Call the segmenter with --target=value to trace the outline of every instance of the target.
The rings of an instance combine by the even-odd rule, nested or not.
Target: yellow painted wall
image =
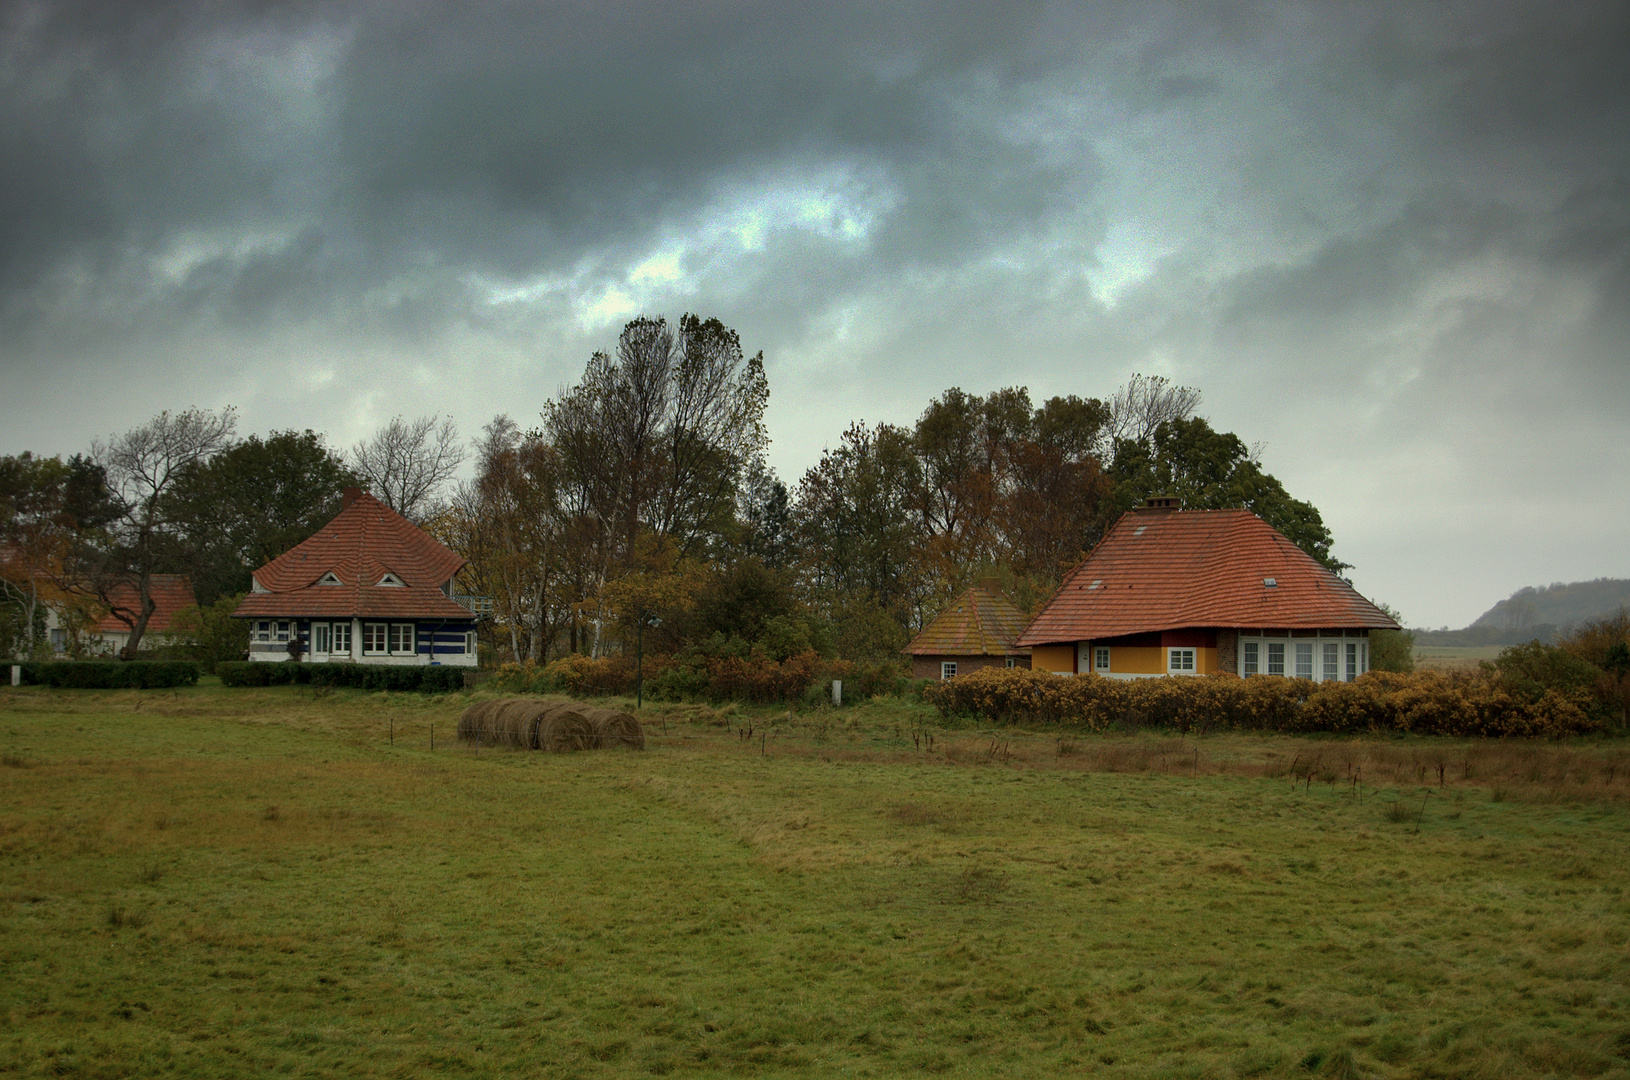
[[[1074,670],[1075,645],[1040,645],[1032,647],[1031,656],[1031,665],[1033,669],[1066,674],[1072,674]]]
[[[1214,648],[1197,648],[1196,662],[1197,670],[1200,674],[1208,674],[1215,673],[1218,669],[1218,651]]]
[[[1110,674],[1117,674],[1166,675],[1166,662],[1165,649],[1158,646],[1146,647],[1112,646],[1110,650]],[[1197,656],[1196,663],[1200,663]]]

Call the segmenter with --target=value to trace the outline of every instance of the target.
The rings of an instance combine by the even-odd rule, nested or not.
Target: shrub
[[[258,687],[289,684],[329,687],[349,687],[373,690],[444,692],[463,689],[465,668],[452,666],[395,666],[346,663],[262,662],[220,662],[215,668],[224,685],[235,687]]]
[[[29,684],[66,688],[107,689],[132,688],[167,688],[196,684],[201,672],[200,665],[189,661],[51,661],[22,664],[22,681]]]
[[[1532,694],[1515,690],[1491,673],[1455,674],[1370,672],[1355,681],[1322,683],[1277,677],[1220,675],[1116,681],[1093,675],[1062,677],[1039,671],[987,668],[927,686],[923,695],[945,715],[971,715],[999,723],[1047,722],[1090,731],[1115,725],[1203,732],[1220,728],[1306,733],[1410,732],[1454,736],[1560,736],[1600,730],[1605,726],[1603,711],[1584,688],[1548,689]]]

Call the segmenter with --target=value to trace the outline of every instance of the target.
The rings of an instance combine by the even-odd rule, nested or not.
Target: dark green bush
[[[372,690],[446,692],[463,688],[465,668],[450,666],[393,666],[344,663],[260,662],[221,662],[215,669],[225,686],[252,687],[295,684],[328,687],[349,687]]]
[[[84,689],[165,688],[196,684],[201,672],[200,664],[188,661],[49,661],[22,664],[22,679],[25,684]]]

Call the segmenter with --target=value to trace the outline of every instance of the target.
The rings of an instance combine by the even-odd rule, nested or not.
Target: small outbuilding
[[[904,651],[911,659],[913,678],[946,679],[985,667],[1031,667],[1030,650],[1015,644],[1027,621],[1027,616],[1004,595],[996,581],[985,581],[959,596],[915,637]]]

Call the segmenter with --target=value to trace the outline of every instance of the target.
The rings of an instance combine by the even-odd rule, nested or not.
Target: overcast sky
[[[471,435],[500,411],[526,425],[636,313],[717,315],[767,360],[772,465],[792,484],[853,419],[910,423],[946,387],[1105,397],[1136,371],[1198,387],[1213,425],[1264,445],[1263,466],[1321,510],[1359,589],[1420,625],[1463,625],[1520,586],[1630,573],[1630,5],[1609,3],[1043,4],[457,3],[0,3],[0,452],[72,453],[168,408],[237,406],[241,433],[312,427],[344,448],[396,414],[448,413]]]

